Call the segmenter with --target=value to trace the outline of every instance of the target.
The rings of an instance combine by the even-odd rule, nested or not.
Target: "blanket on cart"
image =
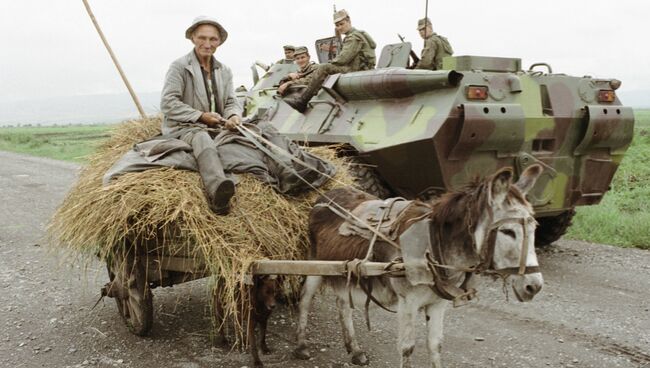
[[[255,131],[268,142],[270,142],[272,146],[237,133],[224,130],[215,135],[214,141],[226,173],[231,174],[249,173],[259,180],[271,186],[280,193],[292,195],[321,186],[337,172],[335,166],[327,161],[302,149],[296,144],[281,134],[269,123],[261,121],[256,124],[246,124],[247,128]],[[166,167],[194,171],[198,171],[196,161],[192,154],[192,146],[174,136],[166,136],[160,135],[138,143],[110,168],[103,177],[103,186],[109,185],[112,180],[128,172],[138,172],[155,168]],[[279,150],[290,155],[273,154]]]

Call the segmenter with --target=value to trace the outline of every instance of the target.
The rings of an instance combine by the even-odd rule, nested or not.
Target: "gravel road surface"
[[[75,180],[80,167],[68,163],[0,152],[0,367],[159,367],[182,368],[251,366],[247,354],[211,346],[211,333],[205,279],[154,291],[154,324],[150,338],[131,336],[118,315],[115,303],[107,298],[91,311],[99,295],[99,289],[107,280],[104,266],[96,262],[87,267],[72,262],[44,241],[44,230],[49,218]],[[545,281],[544,290],[530,303],[518,303],[513,297],[507,301],[499,282],[481,280],[480,301],[448,311],[443,356],[446,367],[650,367],[650,252],[575,241],[561,241],[538,252]],[[342,345],[336,313],[330,297],[322,296],[311,319],[312,361],[299,361],[291,358],[296,316],[287,309],[276,310],[271,321],[269,339],[274,354],[263,357],[266,367],[347,367],[349,360]],[[366,331],[360,312],[357,318],[357,330],[362,345],[368,351],[372,367],[396,367],[399,363],[395,341],[396,316],[378,309],[371,310],[372,331]],[[415,352],[418,368],[427,366],[424,326]]]

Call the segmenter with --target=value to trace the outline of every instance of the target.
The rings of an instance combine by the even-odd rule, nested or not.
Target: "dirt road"
[[[108,299],[91,310],[98,297],[99,288],[107,279],[104,266],[96,262],[86,269],[70,265],[68,259],[57,255],[43,240],[44,226],[76,176],[78,167],[71,164],[0,152],[0,366],[5,367],[114,367],[249,367],[248,355],[211,347],[205,281],[201,280],[169,288],[154,290],[155,320],[151,337],[143,338],[130,335],[118,316],[114,302]],[[541,264],[546,283],[543,290],[532,303],[521,304],[512,299],[507,302],[498,282],[482,280],[479,302],[450,311],[447,316],[443,358],[447,367],[650,367],[650,252],[570,241],[562,241],[540,252]],[[291,355],[295,316],[285,309],[275,312],[270,328],[270,343],[275,353],[264,358],[267,367],[346,367],[349,361],[343,349],[337,320],[330,298],[323,297],[312,319],[311,337],[314,358],[308,362],[292,360]],[[368,350],[372,367],[396,367],[398,362],[395,343],[396,316],[380,310],[372,310],[373,331],[366,331],[362,319],[358,317],[357,329],[363,346]],[[427,363],[423,329],[415,353],[419,367]]]

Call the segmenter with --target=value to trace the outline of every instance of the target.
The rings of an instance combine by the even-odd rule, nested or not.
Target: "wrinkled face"
[[[432,26],[426,26],[426,27],[419,30],[419,33],[422,38],[425,39],[433,33],[432,28]]]
[[[342,20],[335,23],[335,30],[342,34],[345,34],[349,32],[352,26],[351,27],[351,22],[349,18],[347,18]]]
[[[310,61],[310,57],[308,53],[302,53],[294,56],[294,61],[298,66],[300,68],[304,68]]]
[[[285,58],[290,60],[294,59],[294,55],[295,51],[296,50],[284,49]]]
[[[191,38],[195,48],[194,48],[196,52],[199,57],[211,57],[216,51],[221,42],[218,30],[217,28],[211,25],[207,24],[202,24],[197,27],[194,31]]]
[[[519,301],[530,301],[541,290],[543,283],[543,278],[540,272],[519,275],[516,270],[520,267],[521,259],[525,257],[525,267],[538,267],[539,263],[535,251],[535,234],[536,222],[533,217],[532,207],[525,200],[509,194],[511,184],[509,177],[495,178],[497,179],[492,182],[490,199],[492,215],[491,219],[487,209],[474,234],[475,240],[478,247],[487,247],[489,234],[494,230],[494,254],[492,260],[493,268],[498,271],[508,269],[515,270],[509,278],[512,282],[513,291]],[[524,171],[518,183],[512,184],[524,194],[533,187],[535,182],[541,171],[536,169]]]

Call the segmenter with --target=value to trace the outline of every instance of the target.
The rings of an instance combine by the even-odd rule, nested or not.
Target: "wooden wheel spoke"
[[[109,266],[109,277],[113,277],[113,282],[120,286],[123,291],[123,299],[116,298],[118,310],[128,328],[132,333],[142,336],[148,334],[151,328],[153,319],[153,315],[152,294],[144,275],[146,274],[141,265],[132,255],[128,254],[125,256],[116,256],[111,266]]]

